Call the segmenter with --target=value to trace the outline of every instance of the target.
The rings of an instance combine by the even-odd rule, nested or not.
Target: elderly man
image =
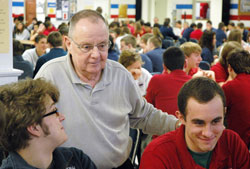
[[[75,146],[85,151],[95,163],[98,169],[107,169],[120,167],[129,168],[131,165],[128,158],[131,148],[131,140],[129,136],[129,127],[140,128],[145,132],[159,135],[169,131],[174,130],[179,123],[175,117],[156,109],[141,96],[139,89],[130,73],[120,64],[107,59],[109,44],[109,32],[104,19],[100,14],[92,10],[84,10],[78,12],[71,18],[68,38],[66,40],[68,55],[50,61],[42,66],[35,78],[44,77],[54,83],[60,89],[61,97],[57,105],[59,111],[63,113],[68,120],[64,122],[67,133],[69,133],[69,141],[64,145],[71,146]]]
[[[0,106],[1,113],[6,112],[6,120],[1,139],[1,145],[9,152],[9,156],[2,163],[1,169],[18,169],[22,168],[29,169],[33,169],[38,168],[43,169],[47,168],[52,169],[72,168],[79,169],[96,169],[94,164],[81,150],[74,148],[57,148],[67,140],[67,136],[62,123],[65,119],[64,115],[58,112],[55,105],[59,98],[59,91],[54,85],[41,79],[33,80],[28,78],[27,80],[12,84],[8,84],[0,87]]]

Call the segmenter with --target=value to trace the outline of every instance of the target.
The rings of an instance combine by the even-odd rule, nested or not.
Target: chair
[[[210,70],[210,66],[211,67],[209,63],[206,61],[201,61],[199,65],[199,67],[203,70]]]
[[[189,41],[191,42],[198,43],[198,40],[196,39],[190,38]]]
[[[138,160],[140,160],[140,153],[141,155],[140,148],[140,131],[141,130],[137,129],[130,128],[130,132],[129,134],[132,139],[133,142],[130,154],[130,158],[132,163],[135,168],[139,166],[136,165],[139,165],[134,162],[136,162],[135,160],[137,156]]]
[[[186,38],[179,38],[175,44],[175,46],[179,47],[181,45],[187,41]]]
[[[165,39],[162,41],[162,47],[163,49],[167,49],[169,47],[174,46],[174,41],[173,40]]]

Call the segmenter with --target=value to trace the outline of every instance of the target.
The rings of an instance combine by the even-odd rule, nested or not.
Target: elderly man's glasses
[[[75,44],[83,53],[87,53],[93,50],[95,46],[97,47],[99,51],[103,52],[108,50],[111,44],[111,43],[110,41],[101,43],[96,45],[86,44],[79,44],[75,42],[72,38],[70,38]]]
[[[56,116],[59,116],[59,112],[56,110],[54,111],[53,111],[49,113],[42,116],[42,118],[44,118],[51,115],[56,114]]]

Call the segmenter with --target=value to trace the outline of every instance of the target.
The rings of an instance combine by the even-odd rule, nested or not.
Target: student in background
[[[62,36],[60,32],[51,32],[48,37],[47,40],[50,50],[49,52],[41,56],[37,61],[36,67],[35,68],[33,76],[35,77],[36,74],[43,65],[44,64],[50,60],[63,56],[64,56],[68,53],[63,49],[63,41]]]
[[[29,61],[32,65],[34,69],[35,69],[38,58],[46,53],[47,45],[47,38],[46,36],[41,34],[41,35],[36,36],[35,41],[35,48],[33,48],[25,50],[22,56],[23,56],[23,59]]]
[[[20,41],[14,39],[13,42],[13,68],[22,70],[23,72],[18,78],[18,80],[22,79],[26,79],[24,78],[28,77],[32,78],[33,76],[33,67],[30,62],[24,60],[22,56],[23,50],[24,52],[24,47]]]
[[[141,95],[144,96],[146,95],[146,91],[150,80],[152,76],[146,69],[142,68],[143,62],[140,55],[136,52],[131,50],[123,50],[120,56],[119,61],[131,74],[138,85],[138,86],[140,89]]]
[[[250,101],[249,97],[250,93],[250,56],[249,52],[239,48],[232,50],[227,58],[229,76],[230,76],[232,80],[225,83],[222,87],[224,91],[226,97],[227,109],[226,116],[227,124],[227,128],[231,129],[238,133],[250,150],[250,105]]]

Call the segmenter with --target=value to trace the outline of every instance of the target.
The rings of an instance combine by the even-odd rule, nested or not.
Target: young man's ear
[[[185,120],[183,115],[180,111],[176,111],[175,116],[176,114],[176,116],[179,120],[181,123],[185,125]]]
[[[31,125],[27,127],[27,131],[33,136],[39,137],[41,134],[41,129],[40,125],[34,124],[32,125]]]

